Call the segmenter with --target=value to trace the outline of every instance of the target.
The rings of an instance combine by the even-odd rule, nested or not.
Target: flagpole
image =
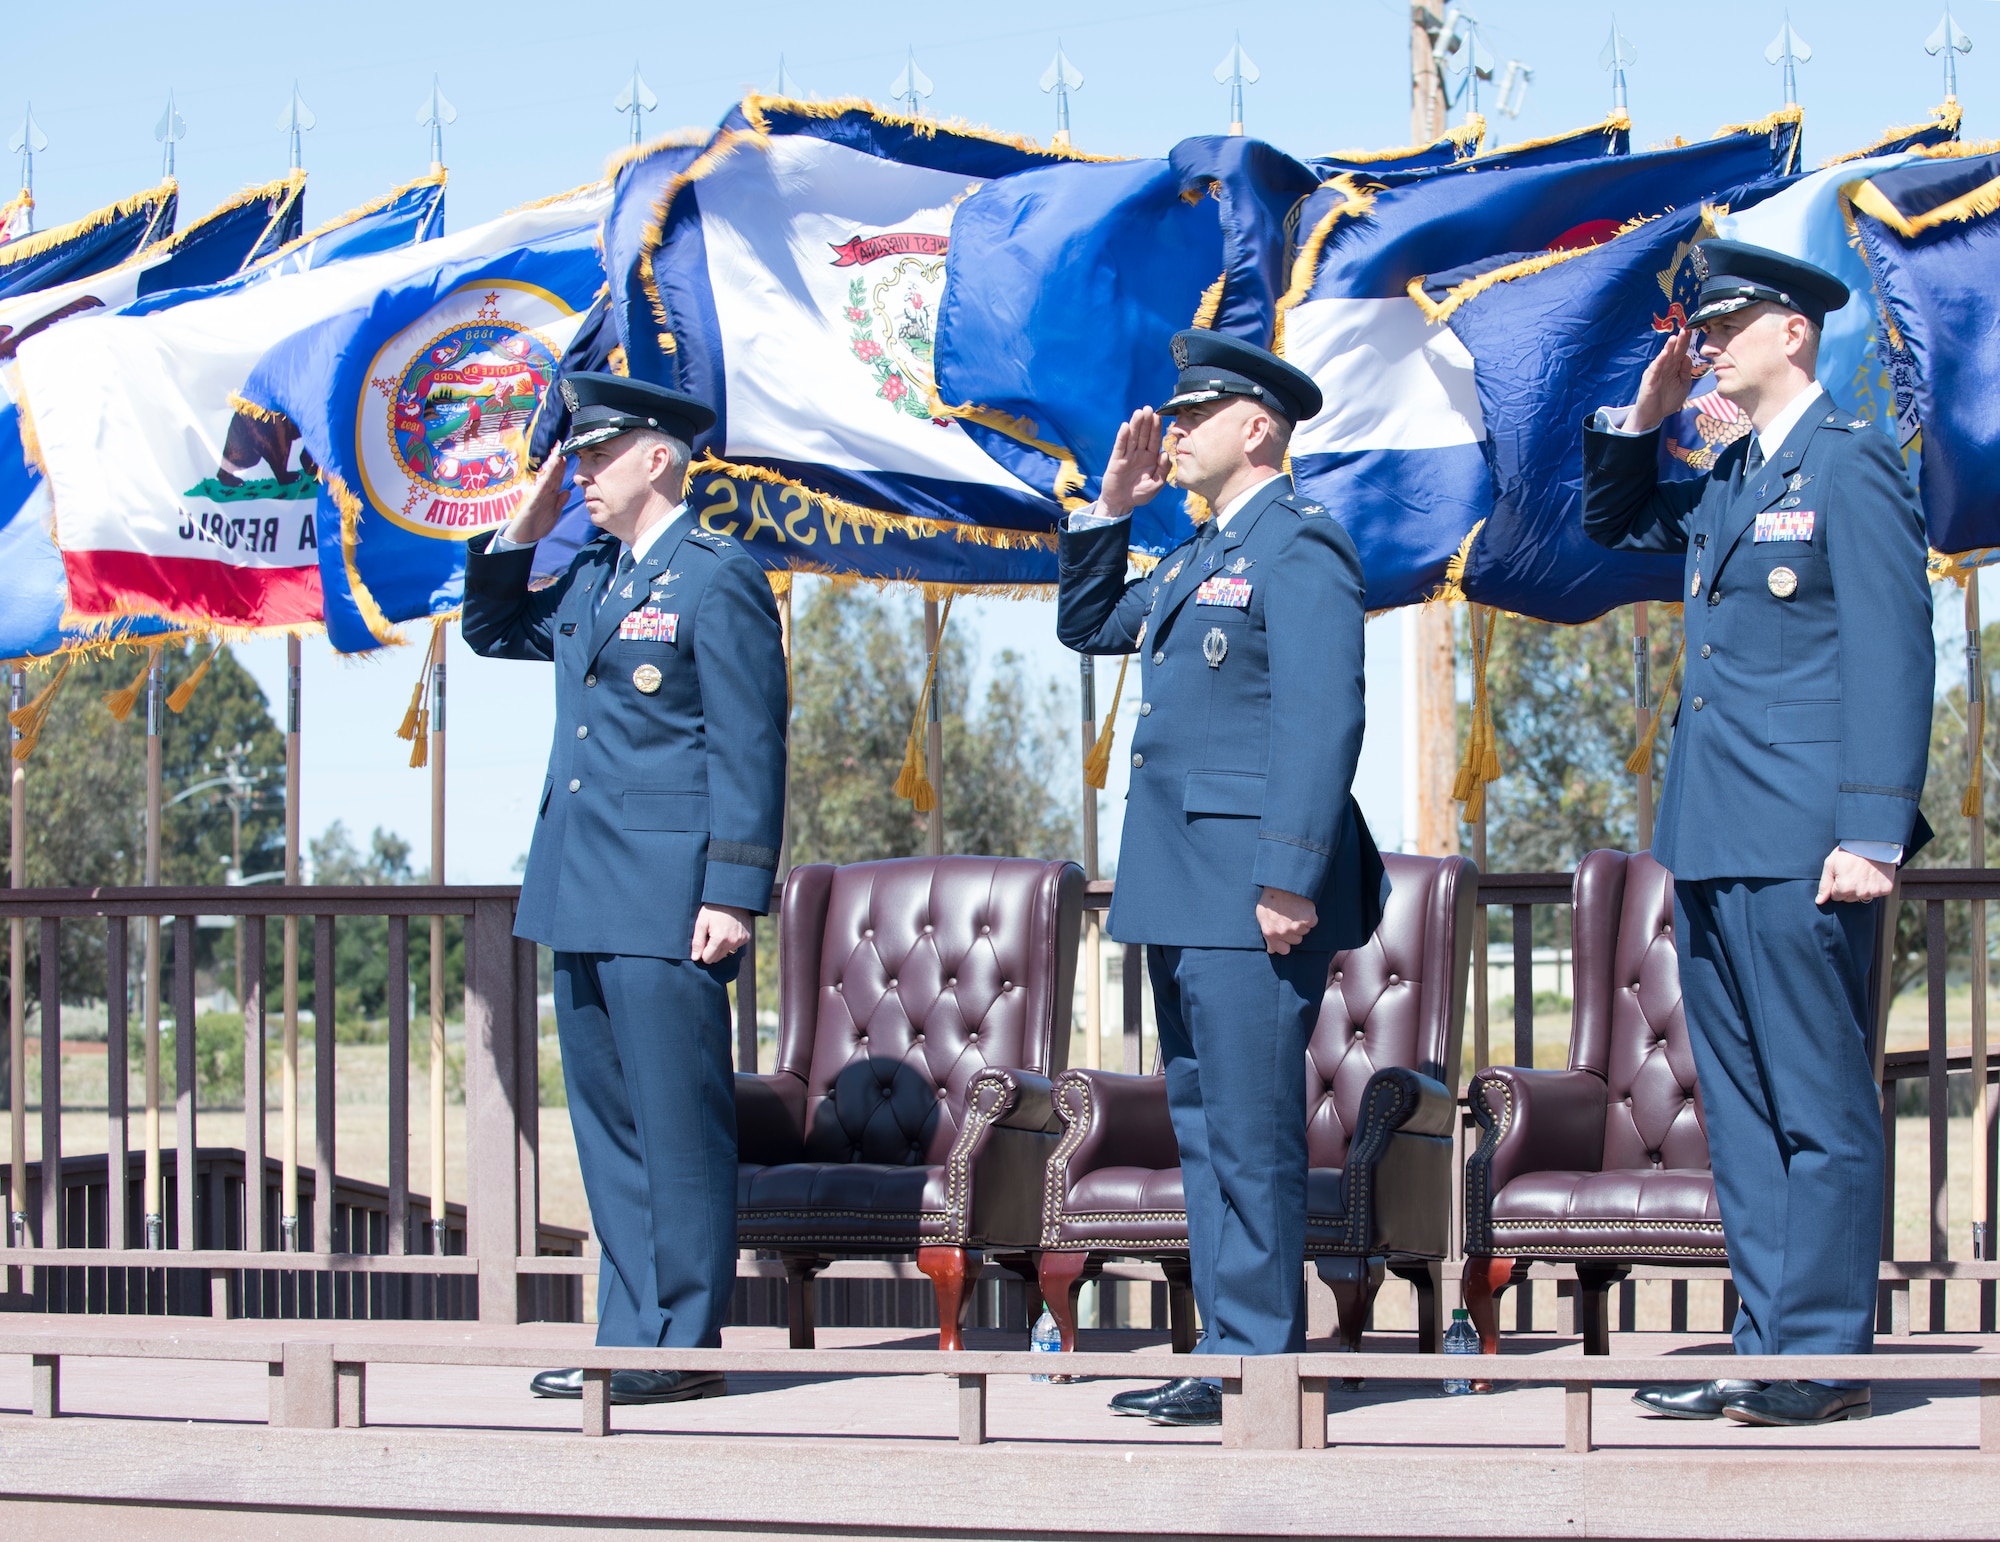
[[[1633,639],[1632,644],[1635,714],[1638,743],[1645,743],[1652,715],[1650,692],[1650,643],[1649,610],[1647,603],[1641,600],[1633,605]],[[1654,816],[1654,795],[1650,759],[1645,768],[1637,773],[1635,793],[1638,849],[1649,850],[1652,843]]]
[[[1989,1115],[1987,1093],[1987,991],[1986,902],[1976,899],[1971,902],[1970,1054],[1973,1089],[1971,1214],[1973,1259],[1983,1260],[1990,1256],[1987,1223],[1989,1175],[1986,1156]],[[1965,588],[1967,747],[1970,785],[1982,795],[1968,799],[1970,865],[1977,869],[1986,866],[1983,796],[1984,681],[1981,655],[1979,574],[1977,569],[1967,574]]]
[[[942,727],[939,700],[942,682],[938,653],[940,642],[939,608],[936,599],[927,597],[924,603],[924,621],[927,650],[931,658],[932,678],[928,701],[928,716],[926,732],[928,762],[936,794],[928,818],[928,849],[931,856],[942,856],[944,848],[944,822],[942,796],[945,781],[942,769]]]
[[[9,1072],[11,1163],[10,1176],[11,1246],[28,1245],[26,1225],[25,1014],[26,964],[24,918],[10,920],[10,971]],[[10,726],[11,753],[10,884],[17,890],[25,886],[25,763],[20,757],[21,729]],[[11,708],[18,714],[26,703],[26,669],[17,666],[12,673]],[[11,1294],[20,1289],[19,1272],[8,1270],[7,1291]],[[121,1245],[123,1238],[110,1240]]]
[[[300,1252],[298,1197],[298,967],[299,917],[290,913],[283,918],[283,1040],[281,1073],[282,1175],[281,1247],[286,1252]],[[302,643],[297,635],[287,637],[287,700],[284,883],[290,887],[300,880],[300,776],[302,665]],[[315,1014],[332,1011],[332,983],[316,979]],[[254,1114],[261,1121],[264,1112],[260,1107]]]
[[[430,917],[430,992],[431,1218],[433,1254],[441,1256],[446,1252],[447,1227],[445,1113],[445,1033],[444,916]],[[435,634],[429,726],[429,762],[431,773],[431,883],[444,883],[445,847],[445,729],[446,647],[449,623],[440,621]]]
[[[1093,656],[1084,653],[1080,658],[1081,729],[1084,864],[1087,881],[1099,877],[1098,790],[1090,783],[1088,763],[1097,735]],[[1101,916],[1095,909],[1084,910],[1086,1068],[1094,1070],[1102,1066],[1102,1013]]]
[[[145,1244],[148,1250],[165,1249],[161,1160],[160,1002],[162,925],[158,914],[145,918],[144,980],[143,991],[145,1058]],[[144,882],[148,888],[160,882],[162,746],[161,739],[161,666],[156,652],[146,678],[146,812]],[[179,1173],[176,1181],[186,1184],[193,1183],[193,1173]],[[183,1239],[183,1246],[192,1246],[192,1239]]]

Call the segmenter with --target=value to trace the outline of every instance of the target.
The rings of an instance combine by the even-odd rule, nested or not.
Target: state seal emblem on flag
[[[855,236],[833,246],[832,267],[852,267],[886,263],[874,272],[856,275],[849,284],[844,315],[851,329],[850,346],[854,357],[877,377],[877,395],[892,407],[918,418],[931,419],[930,400],[934,392],[934,357],[937,309],[944,285],[949,237],[921,232],[889,232],[870,236]]]
[[[546,289],[492,279],[456,289],[382,347],[371,365],[356,420],[360,469],[370,499],[391,521],[417,534],[459,540],[510,519],[525,485],[525,438],[577,318],[570,308]]]

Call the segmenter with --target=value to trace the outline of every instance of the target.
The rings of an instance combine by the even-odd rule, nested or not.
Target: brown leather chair
[[[1450,1242],[1456,1100],[1470,941],[1476,895],[1476,868],[1465,859],[1384,854],[1392,889],[1382,922],[1368,944],[1335,956],[1307,1056],[1308,1141],[1307,1254],[1336,1293],[1342,1342],[1356,1348],[1385,1268],[1412,1279],[1419,1293],[1421,1335],[1425,1348],[1438,1348],[1437,1274]],[[1040,1274],[1043,1295],[1060,1326],[1065,1350],[1075,1347],[1075,1292],[1110,1257],[1142,1257],[1157,1261],[1168,1279],[1174,1348],[1185,1353],[1195,1341],[1182,1178],[1162,1073],[1146,1077],[1073,1069],[1056,1078],[1054,1099],[1066,1131],[1048,1169]]]
[[[1578,1277],[1577,1318],[1587,1354],[1608,1354],[1607,1292],[1636,1263],[1727,1264],[1697,1080],[1684,1016],[1673,934],[1673,878],[1648,855],[1605,850],[1586,855],[1573,878],[1573,1012],[1568,1069],[1483,1068],[1473,1078],[1469,1103],[1484,1134],[1467,1167],[1465,1301],[1488,1354],[1498,1349],[1496,1297],[1536,1259],[1574,1263]]]
[[[813,1343],[812,1280],[836,1256],[914,1254],[936,1289],[942,1348],[957,1348],[974,1251],[1011,1248],[1030,1256],[1038,1242],[1041,1172],[1059,1137],[1048,1080],[1066,1064],[1085,875],[1074,862],[955,856],[794,868],[785,884],[780,913],[780,1022],[775,1073],[736,1076],[739,1135],[738,1230],[741,1247],[778,1252],[786,1267],[788,1319],[794,1348]],[[1015,1272],[1033,1278],[1032,1261],[1014,1257]]]

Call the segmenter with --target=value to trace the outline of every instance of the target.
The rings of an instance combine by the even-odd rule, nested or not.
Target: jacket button
[[[588,729],[587,725],[579,725],[576,730],[576,736],[579,740],[588,738]]]
[[[1164,663],[1165,657],[1164,650],[1156,650],[1153,656],[1153,662],[1156,666]]]
[[[1700,656],[1705,659],[1711,656],[1712,650],[1712,645],[1704,644],[1700,651]]]
[[[1144,762],[1144,758],[1142,754],[1135,753],[1132,757],[1132,765],[1135,769],[1143,767]]]
[[[586,675],[584,683],[588,687],[594,687],[596,680],[594,673]]]
[[[1152,705],[1143,701],[1139,710],[1141,716],[1149,716],[1152,710]]]
[[[1718,605],[1722,596],[1720,590],[1716,589],[1710,593],[1707,604],[1711,607]]]
[[[572,779],[568,784],[570,792],[574,793],[580,791],[581,783],[579,779]]]
[[[1698,696],[1693,699],[1692,705],[1694,710],[1698,712],[1704,707],[1704,699]]]

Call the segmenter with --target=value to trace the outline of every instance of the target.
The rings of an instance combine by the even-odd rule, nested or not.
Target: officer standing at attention
[[[710,407],[682,393],[614,375],[582,373],[561,378],[572,430],[505,531],[469,543],[463,627],[467,643],[482,655],[554,663],[557,723],[514,932],[554,949],[554,996],[571,1119],[595,1231],[601,1244],[597,1343],[620,1347],[717,1347],[735,1284],[737,1144],[727,996],[753,916],[767,911],[779,856],[786,766],[787,687],[777,611],[765,573],[736,542],[702,529],[684,498],[693,439],[715,421]],[[552,531],[562,508],[564,455],[598,535],[551,586],[531,591],[532,545]],[[719,1373],[616,1371],[610,1385],[614,1403],[664,1402],[723,1394]],[[580,1371],[536,1375],[537,1396],[581,1397]]]
[[[1675,876],[1675,945],[1729,1259],[1740,1301],[1733,1337],[1738,1354],[1868,1353],[1872,1346],[1884,1154],[1867,1003],[1877,912],[1900,862],[1931,835],[1917,807],[1927,768],[1934,667],[1925,532],[1897,449],[1881,432],[1836,410],[1814,378],[1822,320],[1847,302],[1848,288],[1830,273],[1764,248],[1708,240],[1693,255],[1703,285],[1695,314],[1662,346],[1622,424],[1602,411],[1584,437],[1584,526],[1593,540],[1616,549],[1684,553],[1686,675],[1652,851]],[[1728,1381],[1642,1388],[1634,1400],[1659,1415],[1792,1427],[1868,1415],[1866,1383]],[[1680,410],[1705,367],[1754,428],[1696,482],[1661,482],[1659,425]]]
[[[1059,637],[1066,646],[1095,655],[1139,652],[1142,692],[1110,935],[1147,949],[1171,1114],[1181,1157],[1194,1292],[1205,1331],[1197,1353],[1265,1355],[1302,1352],[1306,1325],[1303,1277],[1307,1168],[1305,1054],[1334,954],[1372,936],[1387,894],[1384,869],[1351,791],[1364,730],[1363,577],[1354,544],[1321,505],[1296,495],[1283,465],[1294,425],[1319,413],[1322,395],[1310,377],[1262,348],[1206,330],[1190,330],[1172,339],[1180,382],[1162,409],[1141,408],[1118,432],[1097,504],[1070,516],[1060,537]],[[1143,578],[1127,582],[1129,513],[1165,487],[1171,469],[1177,485],[1205,499],[1215,516]],[[1113,1410],[1179,1426],[1220,1423],[1219,1384],[1190,1377],[1112,1399]]]

